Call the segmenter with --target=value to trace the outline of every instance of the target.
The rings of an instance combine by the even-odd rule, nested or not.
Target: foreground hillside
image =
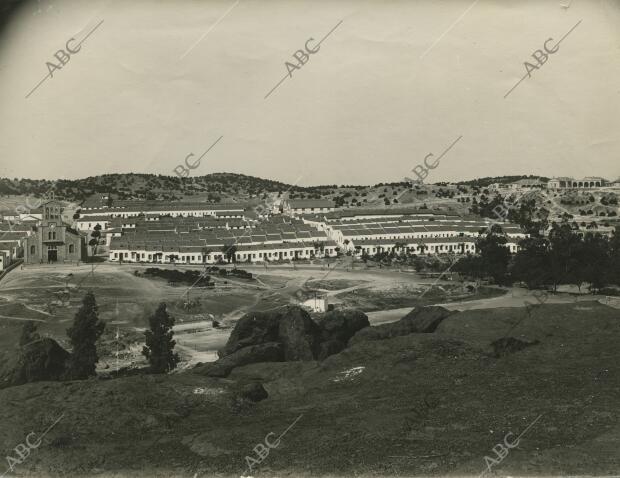
[[[8,453],[32,431],[41,431],[62,416],[41,445],[16,471],[24,476],[81,476],[96,473],[100,476],[243,476],[247,457],[269,432],[271,442],[298,418],[281,442],[250,475],[257,476],[293,476],[478,475],[486,469],[484,459],[509,431],[515,436],[540,417],[492,473],[518,475],[617,474],[620,470],[620,311],[594,302],[542,305],[527,312],[522,308],[475,310],[454,314],[443,321],[434,333],[408,335],[381,340],[361,340],[321,363],[309,362],[256,364],[238,368],[225,380],[207,377],[202,366],[167,376],[140,376],[78,382],[32,384],[0,390],[0,444]],[[241,385],[261,381],[270,397],[254,404],[235,398]],[[534,344],[520,351],[496,354],[490,342],[507,334]]]

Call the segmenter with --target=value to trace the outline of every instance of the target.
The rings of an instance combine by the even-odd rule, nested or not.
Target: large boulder
[[[252,312],[243,316],[236,324],[224,348],[219,353],[220,358],[231,354],[244,347],[278,341],[279,327],[280,318],[279,314],[272,312]]]
[[[244,385],[239,392],[239,397],[246,400],[253,402],[259,402],[269,397],[268,393],[265,389],[261,383],[255,382],[248,384]]]
[[[19,385],[32,382],[43,381],[58,381],[63,379],[66,375],[70,353],[61,347],[57,342],[50,338],[43,338],[22,346],[12,367],[3,377],[1,385],[6,386]]]
[[[230,354],[220,358],[215,362],[204,368],[204,373],[209,376],[216,377],[227,377],[234,368],[254,363],[263,362],[275,362],[284,361],[284,355],[282,343],[275,342],[268,342],[268,343],[246,346]]]
[[[222,358],[246,347],[271,342],[282,343],[285,360],[289,361],[304,360],[313,360],[317,353],[321,335],[321,329],[311,318],[305,310],[297,306],[289,306],[267,312],[254,312],[246,314],[238,321],[225,346],[218,354]]]
[[[368,340],[379,340],[416,333],[430,333],[434,332],[442,321],[454,312],[439,306],[427,306],[429,307],[416,308],[398,321],[365,328],[356,333],[349,343],[352,344]]]
[[[408,333],[433,333],[444,319],[453,314],[454,312],[439,306],[428,306],[422,308],[414,309],[399,321],[400,322],[412,331]]]
[[[319,349],[317,359],[320,361],[326,360],[325,359],[330,356],[339,353],[346,348],[346,343],[339,340],[328,340],[321,343]]]
[[[353,309],[346,309],[344,310],[333,310],[326,313],[324,317],[319,323],[323,331],[322,336],[323,341],[338,341],[346,345],[351,337],[352,337],[360,330],[370,325],[367,315],[361,311]]]
[[[284,356],[286,361],[311,361],[315,359],[321,336],[321,328],[314,322],[306,311],[299,307],[287,307],[283,312],[279,319],[278,337],[283,346]]]
[[[219,353],[219,360],[203,369],[207,375],[223,377],[228,375],[233,368],[251,363],[275,361],[305,361],[322,360],[331,355],[340,352],[346,347],[349,340],[357,331],[369,326],[368,317],[362,312],[355,310],[329,311],[318,325],[304,309],[298,306],[286,306],[272,311],[248,313],[238,321],[226,345]]]

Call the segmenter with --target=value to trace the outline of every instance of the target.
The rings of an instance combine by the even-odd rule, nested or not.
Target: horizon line
[[[90,178],[97,178],[105,176],[147,176],[171,178],[177,178],[183,181],[194,181],[200,178],[207,178],[212,176],[223,175],[241,176],[244,177],[279,183],[285,186],[291,186],[291,184],[279,179],[268,178],[241,173],[229,172],[221,171],[195,176],[182,177],[169,174],[137,172],[121,173],[103,173],[98,175],[74,178],[61,178],[51,179],[47,178],[15,177],[1,176],[0,181],[4,180],[13,181],[44,181],[48,182],[69,181],[83,181]],[[457,180],[443,180],[432,182],[416,182],[416,184],[431,185],[452,184],[456,184],[494,178],[499,179],[509,177],[524,177],[524,179],[540,179],[544,178],[550,180],[556,178],[569,178],[577,180],[591,178],[600,178],[610,182],[616,182],[616,180],[609,180],[604,176],[585,176],[580,178],[569,176],[546,176],[531,174],[505,174],[498,176],[484,176]],[[308,185],[293,185],[293,187],[300,188],[341,187],[370,187],[381,185],[411,183],[412,179],[404,178],[400,180],[386,180],[376,183],[352,183],[348,184],[324,183]]]

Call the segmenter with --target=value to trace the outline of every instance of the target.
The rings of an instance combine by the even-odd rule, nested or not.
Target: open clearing
[[[108,323],[108,329],[102,338],[101,369],[107,370],[116,366],[142,366],[144,362],[141,352],[142,333],[148,325],[147,319],[161,301],[165,301],[171,314],[176,318],[175,335],[184,366],[216,359],[215,351],[224,345],[235,322],[245,313],[252,310],[266,311],[288,304],[298,304],[318,291],[329,296],[329,302],[348,307],[358,307],[366,311],[378,311],[411,307],[452,297],[456,300],[479,297],[452,283],[421,278],[415,273],[386,269],[351,268],[343,264],[294,266],[238,266],[254,274],[256,281],[210,274],[216,286],[211,289],[169,284],[165,279],[138,277],[133,273],[154,265],[119,265],[105,263],[70,265],[32,265],[15,269],[0,282],[0,343],[6,351],[15,344],[24,320],[37,320],[42,334],[54,338],[64,347],[68,346],[65,332],[71,323],[86,290],[93,290],[97,301],[100,317]],[[201,269],[189,266],[156,265],[160,268]],[[220,322],[220,328],[212,327],[213,318]],[[423,300],[416,299],[423,294]]]

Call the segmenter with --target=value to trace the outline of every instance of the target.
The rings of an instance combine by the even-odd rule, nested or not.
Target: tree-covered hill
[[[461,181],[455,184],[483,187],[489,186],[491,184],[496,183],[505,184],[510,183],[524,179],[538,179],[542,181],[548,181],[549,178],[540,176],[530,175],[515,175],[511,176],[507,176],[487,177],[472,179],[472,180]]]
[[[41,180],[0,178],[0,195],[15,195],[19,194],[39,196],[53,191],[56,197],[78,201],[83,200],[95,193],[110,194],[119,199],[179,199],[187,196],[204,195],[214,200],[227,196],[243,196],[282,191],[302,191],[303,187],[291,186],[281,182],[233,173],[216,173],[203,176],[184,178],[162,175],[128,173],[130,174],[109,174],[73,180],[64,179],[56,180]]]
[[[385,186],[399,187],[399,191],[411,187],[410,183],[381,183],[374,186],[352,185],[327,185],[305,186],[287,184],[283,182],[234,173],[215,173],[203,176],[183,178],[175,176],[135,173],[127,174],[109,174],[72,180],[64,179],[57,180],[16,178],[0,178],[0,196],[15,195],[26,195],[40,197],[53,192],[56,198],[79,202],[96,195],[104,195],[123,200],[131,199],[164,200],[194,199],[199,200],[221,201],[243,199],[274,193],[285,193],[291,199],[331,199],[342,205],[348,204],[352,198],[357,198],[353,205],[363,205],[365,197],[372,197],[372,192],[379,189],[383,191]]]

